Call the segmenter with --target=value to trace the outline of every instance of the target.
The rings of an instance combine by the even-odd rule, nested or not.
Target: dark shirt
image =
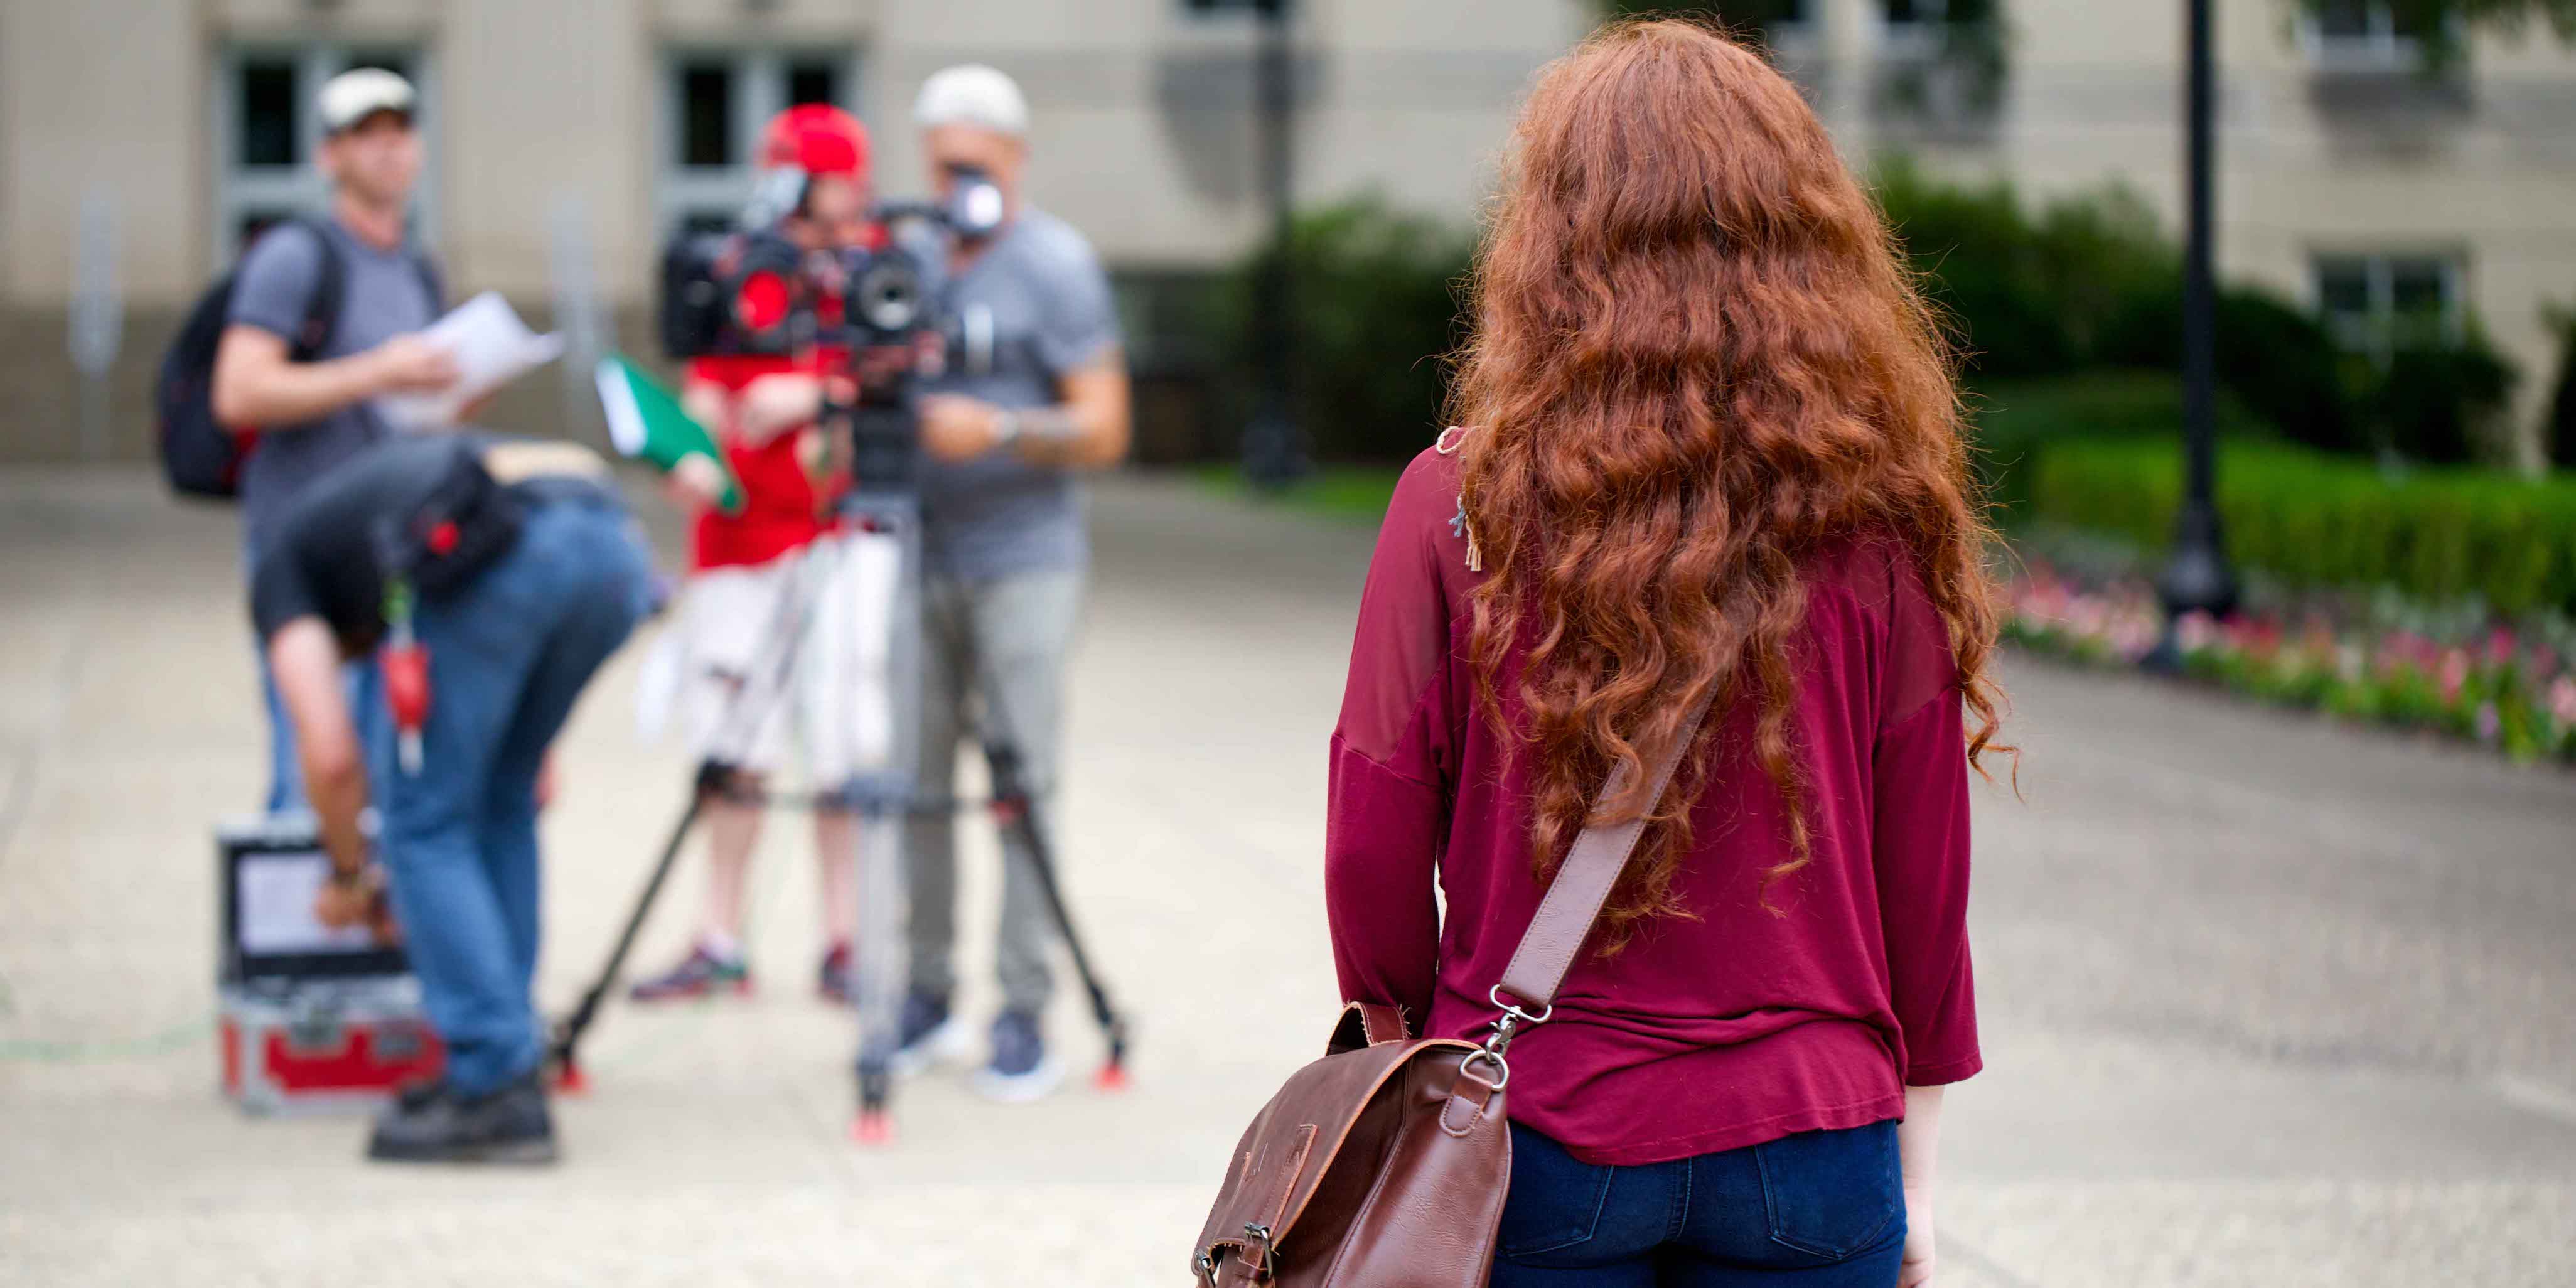
[[[1980,1068],[1965,917],[1970,864],[1962,702],[1946,629],[1899,542],[1855,538],[1807,561],[1808,599],[1791,727],[1812,818],[1812,863],[1762,893],[1761,873],[1790,857],[1780,798],[1749,753],[1752,703],[1726,712],[1675,891],[1696,918],[1650,922],[1613,958],[1587,952],[1567,974],[1550,1022],[1524,1029],[1512,1049],[1511,1116],[1595,1164],[1642,1165],[1743,1147],[1804,1130],[1853,1127],[1902,1115],[1903,1087],[1961,1080]],[[1338,973],[1345,998],[1399,1004],[1429,1035],[1478,1037],[1496,1012],[1488,998],[1543,895],[1529,856],[1531,786],[1525,757],[1510,759],[1478,705],[1466,651],[1471,573],[1458,531],[1458,460],[1426,451],[1405,473],[1384,521],[1361,606],[1344,705],[1331,746],[1325,889]],[[1506,718],[1525,728],[1515,653],[1494,685]]]
[[[253,624],[264,641],[288,622],[308,615],[323,620],[351,656],[370,649],[384,632],[385,561],[381,546],[389,527],[417,514],[463,453],[476,453],[496,440],[482,434],[444,433],[393,436],[367,449],[308,484],[280,519],[274,536],[254,564],[250,602]],[[514,486],[524,499],[589,494],[615,504],[607,487],[581,479],[557,476]]]

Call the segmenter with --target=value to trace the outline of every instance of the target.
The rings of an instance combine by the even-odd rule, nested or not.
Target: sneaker
[[[904,1077],[923,1072],[935,1065],[965,1060],[971,1040],[962,1022],[951,1014],[949,999],[917,991],[906,995],[900,1019],[899,1045],[889,1064],[893,1072]]]
[[[402,1113],[418,1112],[434,1101],[448,1095],[447,1083],[443,1075],[404,1084],[397,1088],[393,1110]]]
[[[832,944],[820,964],[818,971],[818,993],[825,1000],[839,1006],[851,1006],[854,996],[852,947],[846,940]]]
[[[662,974],[639,981],[629,990],[633,1001],[646,1003],[678,999],[702,998],[727,990],[739,995],[748,995],[752,989],[746,962],[719,957],[700,944],[676,967]]]
[[[549,1106],[539,1076],[533,1071],[494,1091],[478,1096],[463,1096],[448,1088],[407,1094],[376,1120],[366,1156],[379,1161],[530,1164],[551,1164],[559,1158]]]
[[[1062,1082],[1063,1068],[1047,1051],[1037,1015],[1028,1012],[1006,1011],[996,1019],[991,1029],[992,1059],[974,1075],[975,1089],[992,1099],[1008,1103],[1029,1103],[1048,1095]]]

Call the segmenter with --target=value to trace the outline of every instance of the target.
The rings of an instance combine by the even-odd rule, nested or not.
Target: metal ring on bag
[[[1507,1086],[1510,1076],[1510,1068],[1505,1057],[1489,1049],[1480,1048],[1471,1052],[1462,1060],[1460,1070],[1461,1076],[1468,1076],[1468,1069],[1480,1059],[1490,1062],[1497,1072],[1492,1080],[1485,1080],[1493,1091],[1499,1093]]]

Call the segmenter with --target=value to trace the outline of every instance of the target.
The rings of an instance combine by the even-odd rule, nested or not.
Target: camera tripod
[[[550,1062],[558,1087],[577,1092],[588,1083],[576,1056],[580,1041],[599,1014],[689,834],[711,799],[746,799],[737,774],[778,703],[787,698],[825,595],[849,594],[840,617],[856,634],[831,643],[854,650],[861,673],[846,735],[854,740],[858,770],[848,781],[800,800],[765,796],[763,803],[849,810],[862,820],[858,855],[861,916],[854,1003],[861,1038],[855,1065],[858,1111],[851,1133],[863,1145],[890,1141],[893,1074],[908,970],[905,822],[914,814],[971,807],[979,802],[924,799],[917,790],[924,558],[913,412],[899,395],[848,407],[856,483],[840,509],[844,531],[820,538],[803,557],[822,568],[803,569],[782,588],[770,625],[767,654],[749,668],[694,776],[689,797],[598,977],[552,1036]],[[1006,834],[1005,856],[1023,855],[1080,977],[1108,1050],[1094,1085],[1113,1091],[1127,1086],[1128,1023],[1113,1003],[1072,919],[1038,811],[1040,793],[1028,782],[998,686],[983,676],[985,748],[993,788],[987,805]]]

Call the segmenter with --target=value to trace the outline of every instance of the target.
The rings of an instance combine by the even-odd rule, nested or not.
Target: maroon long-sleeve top
[[[1763,890],[1761,873],[1791,857],[1782,801],[1750,753],[1751,703],[1722,714],[1717,756],[1692,815],[1692,844],[1674,889],[1696,918],[1650,921],[1617,956],[1586,952],[1565,978],[1550,1022],[1522,1030],[1511,1051],[1510,1115],[1596,1164],[1642,1165],[1755,1144],[1799,1131],[1857,1126],[1902,1115],[1903,1087],[1960,1081],[1980,1069],[1965,918],[1969,879],[1969,819],[1959,677],[1946,632],[1900,542],[1856,537],[1806,561],[1807,605],[1792,726],[1810,810],[1812,863]],[[1488,998],[1544,893],[1530,863],[1531,793],[1525,758],[1513,760],[1478,707],[1467,651],[1469,571],[1459,516],[1457,458],[1426,450],[1403,474],[1382,526],[1360,610],[1344,704],[1331,746],[1325,894],[1340,983],[1347,999],[1398,1003],[1425,1033],[1478,1038],[1495,1015]],[[1498,690],[1506,719],[1520,722],[1510,662]]]

